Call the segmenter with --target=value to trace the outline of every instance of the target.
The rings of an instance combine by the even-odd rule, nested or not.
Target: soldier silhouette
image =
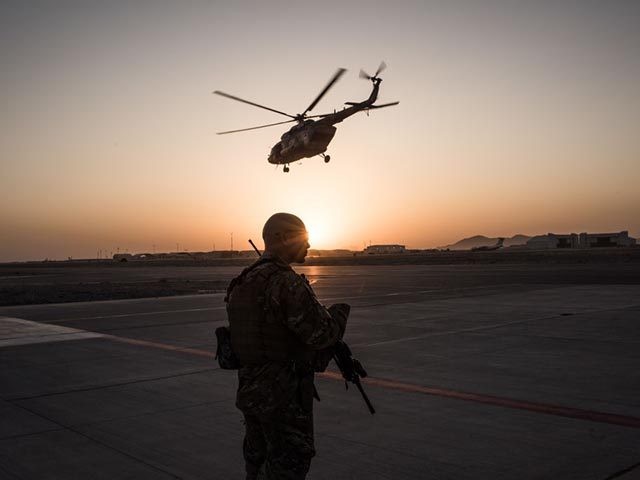
[[[243,413],[245,422],[245,435],[243,447],[247,479],[289,480],[304,479],[310,467],[311,458],[315,455],[313,428],[314,371],[323,371],[333,355],[333,346],[343,337],[349,312],[349,304],[336,304],[327,309],[320,304],[305,277],[298,274],[290,267],[290,263],[304,263],[309,246],[308,233],[301,219],[289,213],[276,213],[268,219],[263,228],[265,251],[261,257],[231,282],[227,294],[227,309],[232,348],[241,365],[238,371],[238,386],[236,405]]]

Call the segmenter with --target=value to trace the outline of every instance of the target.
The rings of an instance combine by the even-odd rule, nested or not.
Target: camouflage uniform
[[[235,405],[243,412],[246,427],[243,451],[246,465],[247,479],[304,479],[309,469],[311,459],[315,454],[313,432],[314,361],[318,358],[326,357],[333,344],[342,337],[346,323],[346,314],[341,314],[335,309],[328,310],[320,304],[304,276],[298,275],[286,263],[266,253],[258,262],[244,271],[230,286],[228,308],[232,345],[242,365],[238,372],[239,383]],[[260,285],[256,291],[262,295],[234,295],[240,288],[234,287],[236,282],[243,285]],[[257,311],[265,313],[251,320],[244,330],[238,326]],[[257,302],[262,310],[251,309]]]

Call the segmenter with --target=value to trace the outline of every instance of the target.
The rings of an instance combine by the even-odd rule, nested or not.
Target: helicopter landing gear
[[[324,160],[325,163],[328,163],[329,162],[331,158],[330,155],[321,154],[321,156]]]
[[[283,168],[283,172],[285,173],[289,172],[290,169],[288,165],[285,165]]]

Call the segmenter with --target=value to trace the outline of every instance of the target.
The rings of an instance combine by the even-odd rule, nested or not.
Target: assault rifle
[[[355,384],[362,396],[372,416],[376,412],[364,390],[359,379],[367,377],[367,373],[360,362],[352,356],[352,353],[348,345],[344,341],[340,340],[335,344],[335,352],[333,358],[345,381],[345,386],[348,390],[348,382]]]

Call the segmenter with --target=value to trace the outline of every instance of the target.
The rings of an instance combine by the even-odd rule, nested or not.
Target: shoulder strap
[[[239,276],[235,277],[230,283],[227,289],[224,300],[227,304],[233,289],[238,285],[242,283],[247,274],[259,266],[265,264],[270,263],[277,268],[274,269],[266,276],[269,277],[274,273],[279,270],[284,268],[279,265],[271,258],[261,258],[258,260],[248,267],[247,267],[241,272]]]

